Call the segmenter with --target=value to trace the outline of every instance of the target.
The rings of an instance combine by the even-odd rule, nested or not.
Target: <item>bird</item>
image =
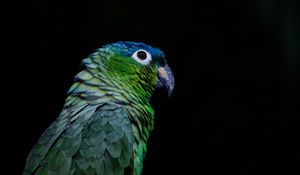
[[[83,68],[74,78],[73,83],[67,93],[64,105],[61,112],[51,125],[45,130],[35,145],[31,150],[26,160],[25,167],[22,174],[25,175],[123,175],[127,174],[134,175],[141,175],[143,167],[143,160],[146,156],[148,140],[151,132],[154,128],[154,110],[151,106],[150,99],[156,89],[165,87],[169,96],[172,94],[175,83],[173,73],[168,65],[164,52],[159,49],[145,44],[141,42],[121,41],[100,46],[95,52],[83,59],[81,63]]]

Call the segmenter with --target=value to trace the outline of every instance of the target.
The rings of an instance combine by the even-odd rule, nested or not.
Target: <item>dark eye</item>
[[[137,57],[142,60],[145,60],[147,57],[147,53],[144,51],[138,51],[137,53]]]
[[[141,64],[145,65],[149,64],[152,59],[151,54],[145,50],[141,49],[136,51],[131,55],[133,56],[130,56],[136,60],[134,61],[136,61]]]

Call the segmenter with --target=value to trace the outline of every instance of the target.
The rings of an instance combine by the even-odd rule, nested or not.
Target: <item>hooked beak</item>
[[[173,74],[171,70],[167,64],[163,65],[165,66],[160,66],[158,69],[158,77],[159,79],[157,85],[159,87],[165,86],[166,87],[168,92],[168,96],[170,97],[173,91],[174,87],[174,78]]]

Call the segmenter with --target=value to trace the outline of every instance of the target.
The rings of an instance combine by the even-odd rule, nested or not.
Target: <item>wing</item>
[[[90,175],[122,175],[126,167],[128,167],[132,158],[132,147],[133,139],[131,127],[127,112],[122,108],[114,106],[105,105],[97,108],[91,106],[85,107],[79,111],[72,117],[68,117],[66,124],[60,124],[65,119],[59,119],[55,122],[47,129],[31,152],[28,158],[24,173],[22,174],[51,175],[73,175],[77,174]],[[60,130],[56,132],[50,130]],[[49,134],[53,132],[55,134]]]
[[[87,105],[75,108],[71,107],[66,109],[62,111],[58,118],[49,126],[41,136],[38,141],[29,154],[27,158],[26,163],[24,170],[23,175],[32,174],[34,174],[45,158],[47,154],[48,154],[55,143],[55,142],[59,140],[59,138],[64,131],[70,126],[72,118],[74,118],[77,116],[83,115],[85,113],[87,116]]]

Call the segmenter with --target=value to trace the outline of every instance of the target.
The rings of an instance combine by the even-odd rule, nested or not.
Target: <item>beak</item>
[[[167,64],[163,65],[165,66],[160,66],[158,69],[158,80],[159,78],[157,85],[159,87],[165,86],[166,87],[168,92],[168,96],[170,97],[173,91],[174,87],[174,78],[173,74],[171,70]]]

